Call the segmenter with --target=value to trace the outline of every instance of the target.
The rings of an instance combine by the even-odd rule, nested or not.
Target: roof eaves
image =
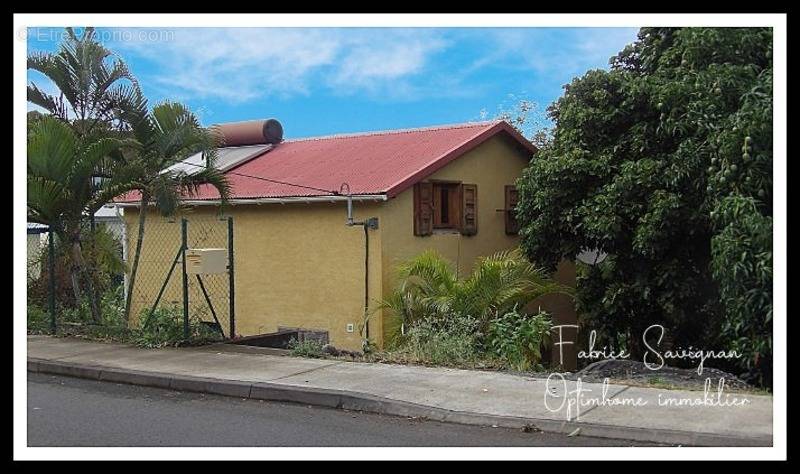
[[[531,142],[526,139],[513,127],[505,121],[499,121],[492,126],[484,130],[478,134],[448,151],[421,169],[404,178],[387,189],[385,194],[389,197],[392,198],[414,185],[417,182],[434,173],[462,155],[473,149],[499,133],[504,132],[509,133],[510,136],[532,154],[539,150]]]

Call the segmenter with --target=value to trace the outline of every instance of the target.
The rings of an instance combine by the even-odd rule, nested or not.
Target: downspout
[[[365,222],[363,225],[364,232],[365,252],[365,256],[364,260],[365,264],[364,303],[364,323],[365,339],[369,340],[369,321],[368,317],[369,303],[369,237],[368,226]]]
[[[353,217],[353,202],[348,183],[343,183],[340,188],[340,194],[347,195],[347,216],[346,225],[350,227],[355,226],[362,226],[364,230],[364,242],[365,246],[364,267],[364,338],[367,342],[370,336],[369,333],[369,243],[369,230],[378,228],[378,217],[371,217],[363,221],[355,221]]]

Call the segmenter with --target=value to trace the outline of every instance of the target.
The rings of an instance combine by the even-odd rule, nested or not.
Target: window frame
[[[519,191],[516,185],[504,185],[504,217],[505,231],[506,235],[519,235],[520,226],[517,214],[516,213],[516,206],[518,202]],[[512,193],[514,197],[512,200]]]
[[[433,228],[434,231],[443,231],[450,230],[461,231],[462,223],[462,183],[458,181],[432,180]],[[446,223],[442,223],[443,211],[442,193],[446,190],[447,194],[447,210],[446,214],[448,218]]]

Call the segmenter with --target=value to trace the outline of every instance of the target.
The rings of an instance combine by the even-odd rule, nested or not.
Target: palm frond
[[[71,174],[72,159],[78,146],[78,142],[74,133],[68,125],[50,116],[45,116],[32,127],[31,133],[28,137],[28,147],[27,162],[29,174],[49,179],[59,183],[68,178]]]
[[[491,320],[517,307],[523,307],[543,296],[555,293],[572,294],[573,290],[552,280],[545,271],[528,262],[517,248],[479,259],[470,275],[464,280],[457,279],[449,263],[433,251],[425,252],[398,266],[398,282],[394,290],[379,306],[399,319],[402,324],[411,325],[422,319],[438,318],[467,317],[476,319],[481,329],[485,329]]]

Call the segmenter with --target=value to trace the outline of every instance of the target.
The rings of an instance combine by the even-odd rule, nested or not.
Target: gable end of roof
[[[448,151],[438,158],[429,163],[428,165],[403,179],[387,190],[386,195],[391,199],[429,176],[466,153],[476,148],[488,140],[502,133],[508,134],[515,142],[532,155],[538,151],[537,147],[524,137],[512,126],[504,121],[498,121],[495,125],[485,130],[471,139]]]

